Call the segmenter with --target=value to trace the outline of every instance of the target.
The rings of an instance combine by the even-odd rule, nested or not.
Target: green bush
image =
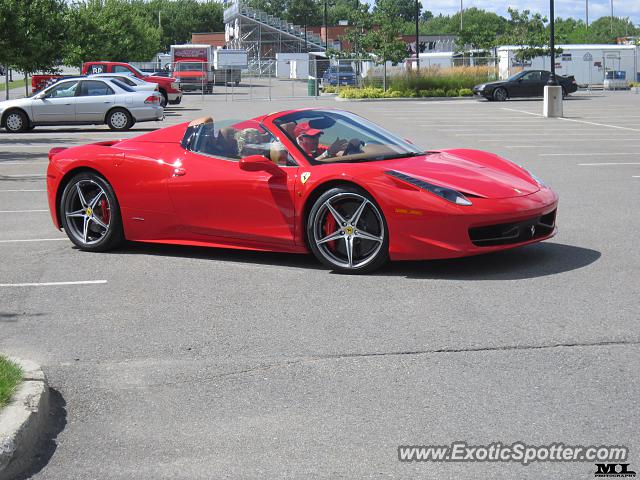
[[[325,86],[324,86],[322,90],[325,93],[337,93],[337,87],[329,85]]]
[[[432,91],[432,96],[435,97],[444,97],[446,94],[445,90],[441,88],[437,88],[433,90]]]
[[[446,96],[449,97],[458,97],[459,95],[459,90],[455,89],[451,89],[446,91]]]
[[[465,97],[473,96],[473,91],[470,89],[466,88],[462,88],[459,92],[459,95]]]

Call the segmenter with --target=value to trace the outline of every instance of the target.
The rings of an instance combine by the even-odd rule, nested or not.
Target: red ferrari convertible
[[[103,251],[115,248],[126,239],[134,241],[299,253],[311,251],[322,263],[340,272],[369,272],[390,260],[441,259],[486,253],[540,241],[554,236],[558,196],[529,171],[493,154],[469,149],[426,151],[359,116],[340,110],[301,109],[269,114],[249,120],[216,122],[210,116],[127,139],[50,150],[47,177],[48,201],[55,227],[64,229],[72,242],[85,251]]]

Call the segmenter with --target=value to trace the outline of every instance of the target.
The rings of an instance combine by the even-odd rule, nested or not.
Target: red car
[[[527,170],[488,152],[462,149],[427,151],[354,114],[338,110],[301,109],[269,114],[249,120],[216,122],[209,117],[147,133],[134,138],[50,150],[47,178],[48,200],[55,227],[64,229],[72,242],[86,251],[104,251],[115,248],[127,239],[132,241],[300,253],[311,251],[322,263],[340,272],[369,272],[392,260],[414,260],[459,257],[502,250],[551,238],[556,232],[557,195]]]
[[[131,75],[147,82],[158,84],[158,90],[161,95],[161,106],[165,108],[167,104],[174,105],[180,104],[183,95],[175,78],[149,75],[141,71],[132,65],[122,62],[101,61],[85,62],[82,67],[81,74],[86,75],[106,73],[115,73],[125,75]],[[34,75],[32,78],[32,92],[35,93],[47,87],[53,83],[66,77],[62,75]]]

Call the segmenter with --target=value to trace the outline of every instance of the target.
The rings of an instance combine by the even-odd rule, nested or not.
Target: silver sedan
[[[150,91],[159,90],[159,87],[157,83],[147,82],[132,75],[112,73],[102,73],[100,74],[94,74],[88,75],[88,78],[107,78],[116,79],[132,88],[137,91]]]
[[[136,122],[157,121],[164,119],[164,109],[160,105],[161,95],[156,91],[137,91],[117,79],[105,78],[83,78],[64,78],[43,91],[27,98],[0,102],[0,126],[13,133],[23,132],[42,125],[73,125],[106,124],[113,130],[121,131],[130,129]]]

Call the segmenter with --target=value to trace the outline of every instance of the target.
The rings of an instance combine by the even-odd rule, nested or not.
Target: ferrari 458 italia
[[[452,258],[497,251],[544,240],[556,234],[557,195],[531,172],[492,153],[466,149],[427,151],[354,114],[332,109],[299,109],[269,114],[248,120],[219,122],[207,117],[122,140],[51,150],[47,177],[48,201],[55,227],[63,229],[74,244],[86,251],[104,251],[116,248],[126,239],[132,241],[299,253],[311,252],[324,264],[337,271],[354,273],[371,272],[389,260],[414,260]]]

